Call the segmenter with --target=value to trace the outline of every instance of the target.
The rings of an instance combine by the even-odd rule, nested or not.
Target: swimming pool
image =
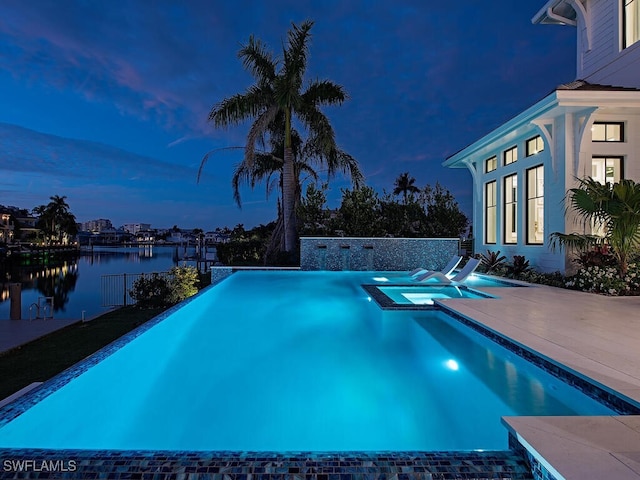
[[[201,451],[408,451],[507,449],[507,433],[499,422],[502,415],[608,415],[614,412],[440,312],[386,312],[370,301],[360,285],[371,281],[370,274],[359,272],[248,272],[239,272],[188,303],[92,367],[36,403],[0,428],[0,448],[20,448]]]

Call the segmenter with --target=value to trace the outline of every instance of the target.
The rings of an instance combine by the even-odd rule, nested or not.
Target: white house
[[[565,192],[577,185],[577,179],[590,176],[603,182],[629,178],[640,182],[640,0],[549,0],[532,19],[533,24],[550,23],[574,26],[577,31],[577,79],[561,86],[526,110],[446,160],[443,165],[453,168],[468,168],[473,178],[474,200],[473,223],[475,236],[474,250],[480,252],[499,250],[509,258],[515,255],[524,255],[537,270],[566,272],[572,266],[565,252],[550,251],[549,234],[553,232],[583,232],[586,227],[576,223],[570,213],[565,215]]]

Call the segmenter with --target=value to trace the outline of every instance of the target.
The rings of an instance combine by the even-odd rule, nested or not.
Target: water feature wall
[[[300,270],[377,270],[381,271],[400,270],[411,270],[418,267],[423,267],[431,269],[442,269],[459,250],[459,238],[380,238],[340,237],[300,237]]]

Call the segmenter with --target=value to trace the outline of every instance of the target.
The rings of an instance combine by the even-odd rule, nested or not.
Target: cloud
[[[4,153],[0,158],[0,169],[17,172],[26,172],[42,175],[58,175],[86,180],[121,180],[129,178],[146,178],[150,180],[195,177],[195,172],[181,167],[112,147],[94,142],[64,138],[35,131],[14,125],[0,123],[0,150]]]

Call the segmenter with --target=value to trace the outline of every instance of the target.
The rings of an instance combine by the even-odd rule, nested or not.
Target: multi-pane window
[[[593,124],[592,131],[592,141],[597,142],[620,142],[624,141],[624,124],[620,122],[614,123],[609,123],[597,122]]]
[[[623,48],[626,48],[640,40],[640,0],[622,0],[624,9],[623,10],[623,25],[624,29],[623,38]]]
[[[516,174],[504,177],[504,189],[503,193],[504,203],[504,244],[510,244],[517,243],[517,175]]]
[[[592,168],[591,177],[595,180],[603,184],[608,183],[612,184],[618,182],[624,177],[623,166],[623,157],[603,157],[592,157]],[[595,221],[592,224],[592,234],[600,236],[604,236],[606,232],[605,230],[605,226],[599,222]]]
[[[622,157],[592,157],[592,170],[591,177],[595,180],[601,183],[614,183],[619,182],[622,177],[623,179],[623,162]]]
[[[516,161],[517,159],[517,146],[515,146],[503,152],[503,164],[506,165],[510,164]]]
[[[539,135],[526,141],[526,156],[528,157],[536,154],[544,150],[544,143],[541,136]]]
[[[527,235],[527,244],[542,244],[544,240],[544,232],[543,228],[544,218],[544,167],[541,165],[527,170],[527,183],[526,187],[527,193],[527,219],[526,223]]]
[[[498,157],[494,156],[484,161],[486,162],[485,163],[485,173],[487,173],[496,170],[497,166],[497,158]]]
[[[497,219],[497,181],[493,181],[485,184],[485,243],[490,244],[496,244]]]

